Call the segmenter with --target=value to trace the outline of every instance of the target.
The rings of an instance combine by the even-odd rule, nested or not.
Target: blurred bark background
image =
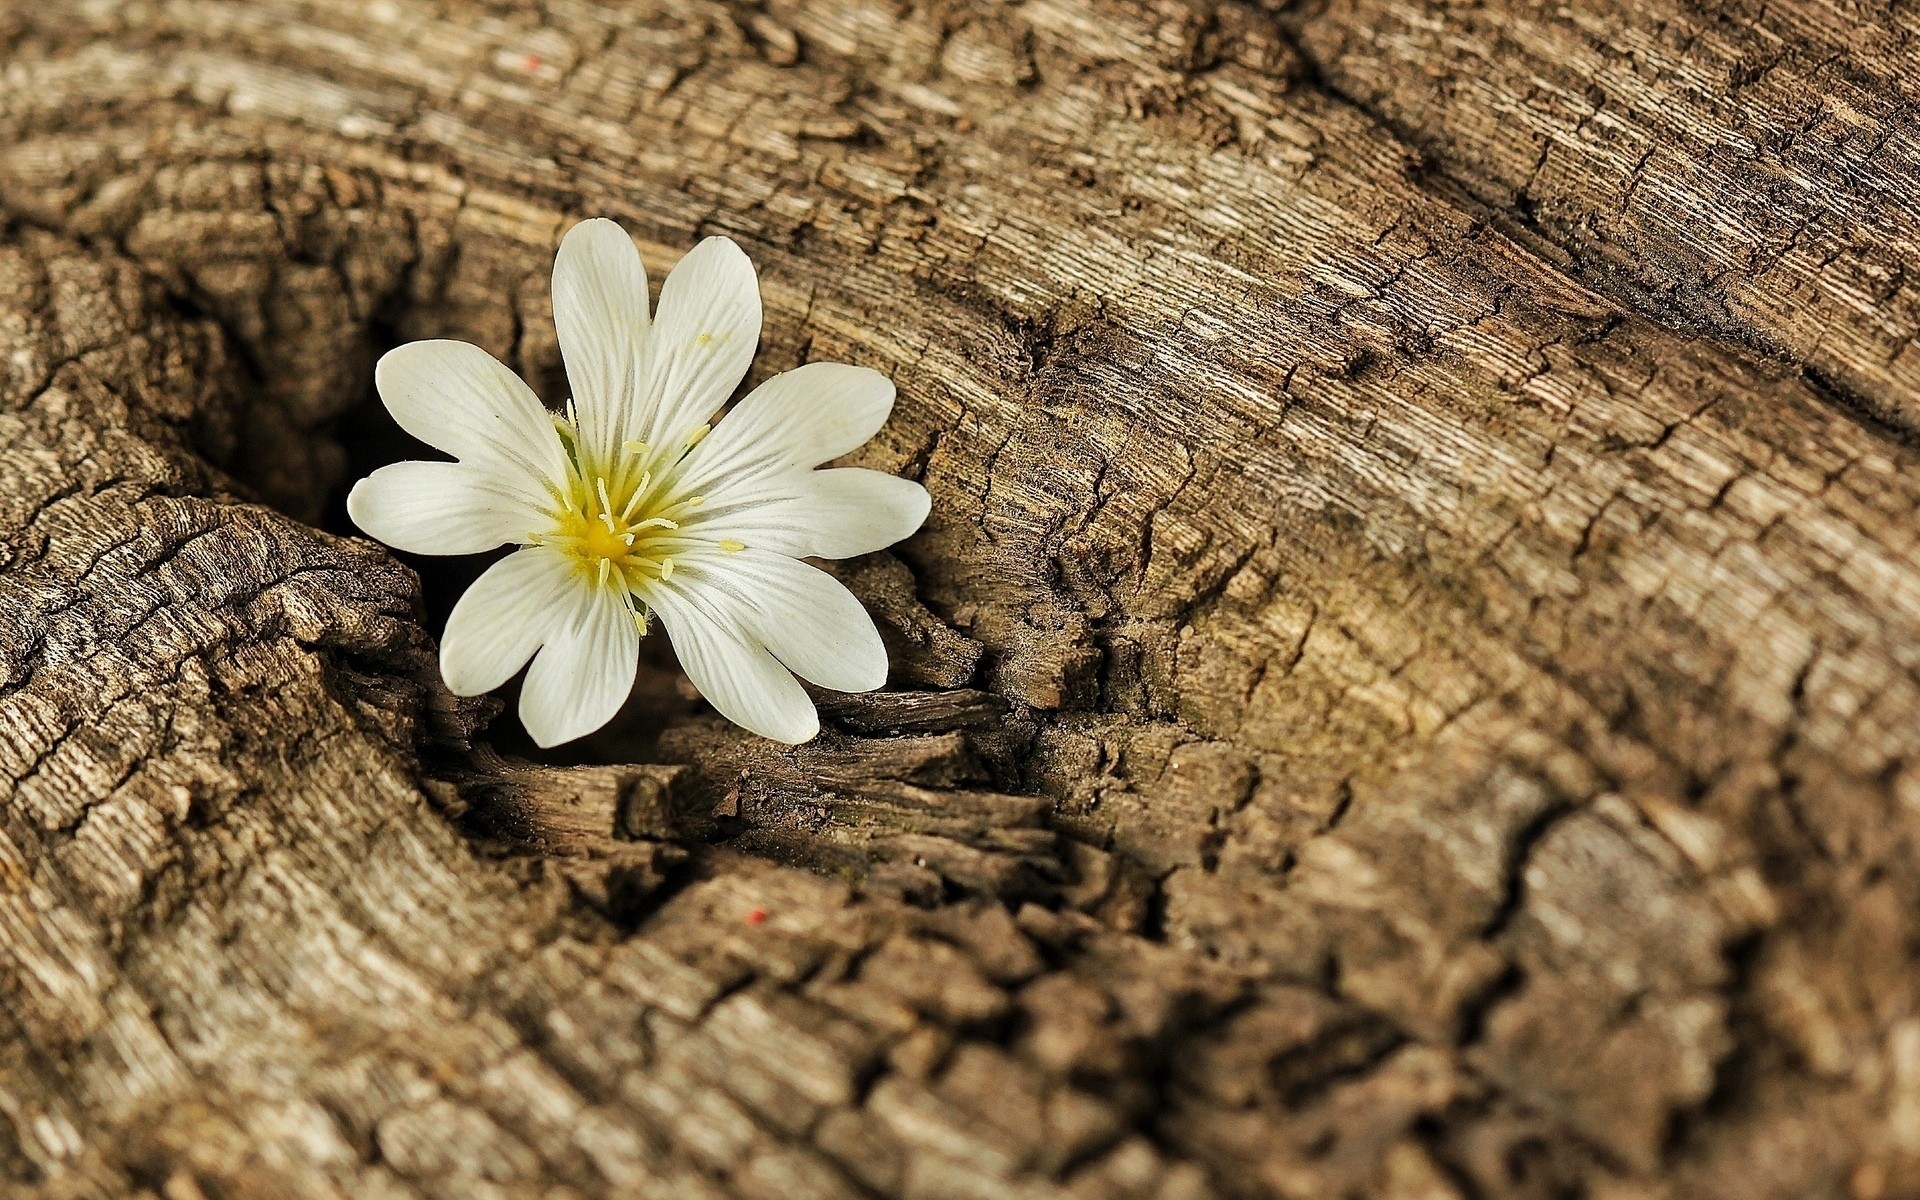
[[[1920,1195],[1920,369],[1920,12],[1902,1],[1322,0],[1291,7],[1184,0],[491,1],[2,0],[0,56],[0,1180],[18,1197],[1302,1197],[1885,1198]],[[787,752],[705,717],[653,657],[630,713],[572,765],[524,761],[494,700],[455,701],[438,686],[432,639],[464,567],[398,561],[338,518],[349,475],[403,454],[369,392],[375,355],[413,337],[475,340],[563,398],[546,283],[559,233],[589,214],[621,219],[659,277],[698,235],[731,234],[760,264],[769,318],[756,378],[813,358],[871,364],[899,383],[897,415],[858,462],[923,478],[936,500],[926,532],[843,573],[880,616],[897,658],[889,692],[826,701],[827,734]]]

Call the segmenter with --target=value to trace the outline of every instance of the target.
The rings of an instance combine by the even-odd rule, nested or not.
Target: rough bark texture
[[[4,0],[0,34],[0,1175],[19,1197],[1337,1197],[1890,1197],[1920,1195],[1920,349],[1920,13],[1824,0],[1585,0],[1579,5],[1323,0],[1292,10],[1180,0],[711,2]],[[437,684],[430,610],[457,581],[330,524],[348,472],[400,454],[369,409],[370,362],[385,344],[433,335],[480,342],[560,398],[545,280],[559,232],[585,214],[621,218],[659,275],[698,234],[728,232],[761,264],[769,319],[757,376],[817,357],[875,365],[900,384],[897,416],[858,462],[921,477],[936,497],[928,530],[892,554],[844,565],[896,649],[892,691],[826,701],[827,734],[787,752],[717,724],[652,659],[631,711],[577,767],[514,759],[495,701],[454,701]]]

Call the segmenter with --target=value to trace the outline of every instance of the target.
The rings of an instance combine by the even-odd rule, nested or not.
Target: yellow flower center
[[[530,535],[531,542],[560,549],[595,586],[616,588],[623,593],[636,622],[644,632],[648,613],[644,595],[647,585],[672,578],[675,554],[685,542],[677,533],[682,519],[702,502],[701,496],[679,494],[673,478],[685,453],[709,430],[703,425],[676,451],[664,455],[638,440],[625,443],[610,462],[598,462],[582,442],[574,417],[555,419],[569,458],[569,474],[564,487],[554,489],[553,526]]]
[[[613,524],[604,524],[590,516],[584,517],[570,512],[567,516],[582,528],[576,548],[583,561],[591,563],[598,559],[604,559],[617,563],[624,559],[631,547],[624,539],[626,531]]]

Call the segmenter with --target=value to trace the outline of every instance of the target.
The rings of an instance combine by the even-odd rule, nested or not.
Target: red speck
[[[537,72],[544,64],[544,60],[540,55],[528,54],[523,61],[523,69],[529,73]]]
[[[749,923],[756,925],[764,923],[768,915],[764,909],[758,908],[754,908],[747,913],[746,918]]]

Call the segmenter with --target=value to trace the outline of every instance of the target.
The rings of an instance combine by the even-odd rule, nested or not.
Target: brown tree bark
[[[1812,0],[1589,0],[1578,7],[1322,0],[1294,10],[1192,0],[715,1],[0,2],[0,1179],[20,1197],[1562,1197],[1894,1197],[1920,1194],[1920,448],[1915,11]],[[935,515],[898,553],[844,565],[896,652],[889,691],[824,700],[827,734],[791,752],[724,727],[651,658],[631,711],[573,766],[519,759],[497,701],[455,701],[437,683],[432,612],[458,578],[350,535],[336,511],[351,472],[403,454],[370,404],[371,361],[386,344],[435,335],[478,341],[560,397],[546,279],[560,231],[582,215],[614,215],[639,237],[655,278],[700,234],[727,232],[760,264],[769,318],[755,377],[823,357],[877,366],[899,383],[897,415],[857,461],[925,480]]]

